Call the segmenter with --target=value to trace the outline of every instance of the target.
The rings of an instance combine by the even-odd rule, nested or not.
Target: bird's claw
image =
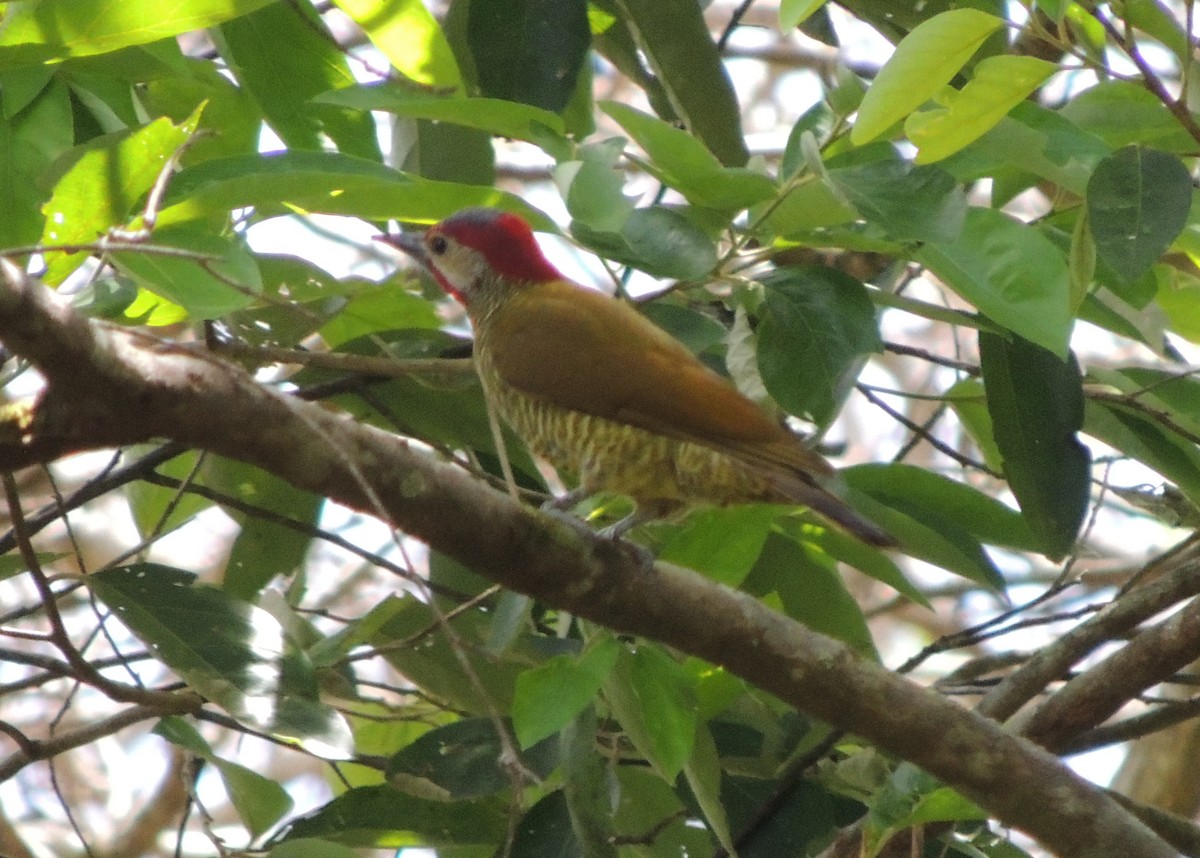
[[[585,521],[566,511],[556,503],[557,498],[542,505],[541,511],[556,520],[568,525],[574,530],[587,538],[601,537],[616,549],[633,557],[644,572],[652,572],[656,558],[653,553],[646,547],[623,538],[624,533],[640,522],[629,520],[635,517],[630,516],[598,531],[593,530]]]

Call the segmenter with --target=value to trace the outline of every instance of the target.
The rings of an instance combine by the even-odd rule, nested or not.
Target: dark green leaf
[[[1186,224],[1193,197],[1193,187],[1189,171],[1177,157],[1160,151],[1129,145],[1099,163],[1087,187],[1087,211],[1097,256],[1110,265],[1127,281],[1135,281],[1162,256]]]
[[[311,838],[300,838],[277,845],[267,853],[267,858],[360,858],[360,853],[342,845],[326,840]]]
[[[6,201],[6,215],[0,219],[0,248],[35,243],[42,231],[43,221],[38,212],[49,194],[41,181],[49,166],[73,144],[74,136],[69,89],[58,81],[45,86],[46,76],[21,69],[0,74],[0,102],[4,115],[0,120],[0,198]],[[26,98],[20,90],[27,83],[34,93]],[[39,81],[43,86],[34,88]]]
[[[539,134],[538,125],[557,134],[565,133],[563,120],[555,113],[534,105],[493,98],[453,96],[439,96],[394,85],[377,83],[356,86],[329,92],[315,99],[317,103],[334,104],[361,110],[383,110],[405,117],[451,123],[488,132],[492,135],[534,142]]]
[[[683,343],[695,354],[699,354],[723,341],[728,332],[722,324],[711,316],[699,310],[659,300],[642,304],[639,308],[645,316]]]
[[[1004,589],[1004,579],[977,539],[953,520],[939,517],[928,508],[909,503],[903,496],[886,494],[878,499],[869,493],[850,489],[844,493],[856,509],[898,540],[905,553],[998,591]],[[923,597],[915,601],[926,603]],[[906,591],[892,584],[907,595]]]
[[[861,465],[845,471],[843,475],[850,486],[885,502],[902,499],[909,509],[923,508],[932,516],[953,522],[977,539],[987,543],[1036,552],[1042,546],[1022,514],[970,486],[917,466],[894,463]]]
[[[899,241],[930,241],[953,242],[961,232],[967,210],[966,194],[949,173],[937,167],[913,167],[908,161],[886,160],[854,167],[829,170],[828,177],[869,223],[882,228],[889,238]]]
[[[351,215],[370,220],[399,219],[431,223],[472,205],[494,207],[520,214],[537,230],[555,230],[554,221],[513,195],[492,188],[433,181],[403,174],[375,162],[336,152],[289,152],[214,160],[183,171],[172,180],[165,209],[159,213],[159,226],[202,218],[214,214],[227,215],[230,210],[254,206],[260,216],[288,213],[293,210]]]
[[[1086,432],[1166,477],[1195,505],[1200,506],[1200,452],[1194,442],[1169,431],[1142,413],[1114,402],[1088,402],[1085,412],[1084,427]]]
[[[293,800],[281,784],[239,764],[216,756],[192,724],[180,716],[169,716],[162,719],[155,728],[154,732],[215,766],[221,776],[233,805],[253,836],[258,837],[274,826],[292,809]]]
[[[1091,452],[1076,437],[1083,421],[1083,397],[1079,367],[1073,355],[1065,362],[1045,349],[1018,337],[1007,340],[998,335],[981,332],[979,338],[982,370],[995,439],[1004,460],[1004,474],[1032,530],[1042,543],[1042,552],[1055,559],[1070,551],[1087,510],[1090,487]]]
[[[308,693],[316,686],[311,667],[288,638],[279,622],[265,611],[238,600],[213,587],[193,584],[195,575],[159,564],[139,564],[90,574],[85,581],[99,599],[111,607],[124,624],[166,664],[199,692],[236,716],[262,729],[297,743],[324,757],[347,758],[353,751],[348,725],[331,709],[294,696],[295,692]]]
[[[926,244],[915,256],[948,285],[993,321],[1060,356],[1065,357],[1073,320],[1068,269],[1064,253],[1034,227],[1014,220],[1000,212],[988,209],[972,208],[967,214],[963,232],[955,242]]]
[[[809,551],[797,542],[779,533],[772,533],[767,540],[746,583],[747,590],[755,595],[764,595],[769,592],[777,593],[787,614],[817,631],[843,641],[869,658],[878,659],[871,635],[861,610],[848,591],[834,562]]]
[[[511,858],[565,858],[582,855],[581,847],[574,831],[566,797],[563,790],[555,790],[539,800],[534,805],[521,819],[517,826],[512,849],[510,853]]]
[[[1061,109],[1061,115],[1082,129],[1101,138],[1114,148],[1135,144],[1149,146],[1181,154],[1194,152],[1196,143],[1160,99],[1141,85],[1132,81],[1110,80],[1098,84],[1071,98]]]
[[[716,266],[717,256],[715,245],[710,237],[681,213],[661,205],[632,211],[618,232],[602,232],[593,230],[583,223],[572,222],[571,233],[581,242],[612,260],[638,268],[653,276],[677,279],[697,279],[706,275]]]
[[[467,36],[482,91],[485,96],[532,105],[558,114],[565,108],[573,93],[580,69],[586,58],[591,39],[585,0],[471,0],[467,15]]]
[[[289,149],[322,150],[322,136],[330,138],[342,152],[374,160],[382,160],[371,116],[334,105],[309,103],[312,98],[330,90],[355,84],[348,62],[322,19],[305,4],[274,3],[223,24],[219,30],[218,47],[244,90],[254,98],[264,116]]]
[[[205,480],[213,488],[261,511],[258,516],[227,508],[227,513],[241,524],[241,531],[234,542],[226,565],[223,585],[226,592],[237,598],[251,601],[275,575],[289,576],[302,562],[312,541],[311,528],[316,526],[323,499],[309,492],[300,491],[280,478],[252,466],[224,458],[210,457],[205,462]],[[282,519],[295,523],[296,527],[288,527],[278,522]]]
[[[504,818],[493,805],[482,802],[443,802],[417,798],[389,786],[380,785],[354,788],[309,814],[292,822],[281,839],[285,842],[303,838],[321,838],[350,846],[387,848],[420,845],[436,848],[467,844],[495,845],[503,840],[506,828]]]
[[[612,777],[609,764],[596,750],[598,721],[594,707],[587,707],[562,730],[560,744],[561,767],[564,783],[563,791],[575,836],[581,846],[577,854],[593,858],[617,858],[612,808]]]
[[[727,167],[742,167],[749,158],[741,127],[741,113],[733,86],[705,21],[701,5],[691,0],[657,0],[650,2],[635,0],[616,0],[616,6],[655,75],[667,92],[673,111],[683,123],[685,128]]]
[[[493,718],[481,717],[460,720],[425,733],[390,758],[387,765],[386,775],[391,783],[407,792],[406,785],[411,778],[426,782],[444,794],[445,798],[452,801],[478,798],[504,791],[512,785],[512,777],[504,762],[504,747],[496,732],[497,726]],[[553,770],[557,760],[557,749],[554,742],[546,741],[531,747],[524,753],[520,763],[543,779]]]
[[[813,266],[781,269],[763,281],[767,289],[758,330],[758,368],[769,393],[788,413],[809,417],[821,426],[832,420],[855,381],[864,356],[881,348],[874,306],[861,282],[835,269]]]

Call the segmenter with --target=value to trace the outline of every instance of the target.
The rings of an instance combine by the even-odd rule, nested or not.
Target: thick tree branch
[[[755,599],[663,562],[650,571],[628,547],[581,531],[557,519],[524,508],[461,470],[411,448],[404,440],[260,386],[240,370],[208,354],[154,341],[137,334],[86,323],[10,264],[0,272],[0,338],[10,350],[38,364],[50,383],[17,438],[0,442],[0,469],[44,462],[68,451],[168,438],[256,464],[302,488],[381,517],[496,582],[619,631],[653,638],[717,664],[807,713],[870,740],[889,753],[908,759],[955,787],[1009,825],[1025,830],[1060,856],[1169,858],[1177,853],[1100,790],[1077,777],[1051,755],[984,718],[857,656],[848,648],[773,611]]]
[[[1143,632],[1103,661],[1072,679],[1056,694],[1039,707],[1024,725],[1022,734],[1050,749],[1057,749],[1076,735],[1101,723],[1144,690],[1164,680],[1196,659],[1200,637],[1200,600],[1193,599],[1189,604],[1156,626]]]

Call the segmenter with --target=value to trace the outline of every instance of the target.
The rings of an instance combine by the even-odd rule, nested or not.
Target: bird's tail
[[[847,503],[825,488],[800,476],[780,478],[780,474],[772,474],[772,481],[781,493],[795,503],[809,507],[824,517],[839,525],[855,537],[868,544],[880,547],[895,547],[899,544],[895,538],[851,508]]]

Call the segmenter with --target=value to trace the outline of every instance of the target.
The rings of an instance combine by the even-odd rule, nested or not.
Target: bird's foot
[[[632,556],[644,572],[652,572],[656,558],[648,548],[623,538],[624,534],[641,522],[635,514],[628,516],[612,525],[598,531],[594,530],[583,520],[560,507],[556,499],[547,502],[541,506],[541,511],[553,518],[568,525],[573,529],[588,538],[599,537],[610,543],[616,549]]]
[[[624,539],[624,535],[637,526],[654,518],[654,515],[635,510],[634,512],[613,524],[600,530],[598,534],[618,545],[633,555],[645,572],[652,572],[656,558],[651,550],[637,543]]]
[[[569,491],[562,495],[557,497],[553,497],[541,505],[541,510],[552,513],[568,510],[581,501],[589,497],[592,493],[580,487]]]

